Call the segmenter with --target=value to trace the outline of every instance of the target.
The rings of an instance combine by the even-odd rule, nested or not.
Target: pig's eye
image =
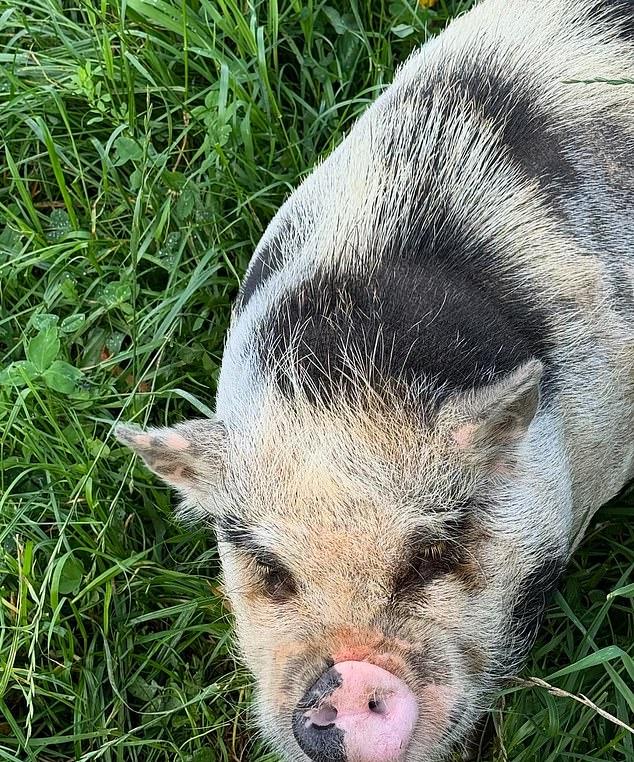
[[[456,564],[455,555],[447,543],[440,542],[429,544],[420,544],[412,550],[407,561],[403,564],[395,581],[394,590],[396,594],[404,590],[427,584],[436,578],[449,572]]]
[[[447,544],[442,542],[439,542],[428,545],[424,545],[418,548],[411,560],[411,566],[412,580],[416,580],[420,583],[426,583],[446,572],[450,571],[453,564],[453,560],[449,551]]]
[[[267,557],[256,557],[255,564],[261,584],[263,590],[267,596],[277,601],[284,601],[291,597],[297,593],[297,586],[292,574],[280,561],[273,557],[265,556]]]

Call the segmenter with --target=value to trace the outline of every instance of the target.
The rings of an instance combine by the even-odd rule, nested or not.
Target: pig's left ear
[[[120,441],[129,447],[142,458],[147,466],[167,483],[188,497],[205,492],[221,482],[225,465],[226,433],[223,424],[213,419],[190,420],[170,428],[152,428],[145,430],[129,425],[120,425],[116,427],[115,434]]]
[[[474,391],[450,403],[450,415],[444,419],[449,425],[453,445],[461,451],[487,461],[495,461],[500,455],[519,442],[526,433],[538,409],[540,401],[540,383],[544,365],[538,360],[531,360],[497,382]]]

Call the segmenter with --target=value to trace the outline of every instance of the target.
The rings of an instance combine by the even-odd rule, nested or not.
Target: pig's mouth
[[[261,724],[288,759],[318,762],[411,762],[423,759],[436,760],[461,740],[469,720],[465,704],[468,687],[459,680],[448,655],[429,642],[414,647],[408,639],[389,636],[379,631],[346,630],[323,634],[317,642],[300,642],[295,649],[281,644],[278,663],[284,662],[283,668],[277,675],[277,691],[260,693]],[[271,724],[270,705],[267,699],[274,702],[277,723]]]
[[[439,741],[450,722],[449,717],[456,692],[443,686],[428,686],[418,698],[404,681],[391,672],[365,661],[346,661],[337,663],[325,671],[305,693],[292,713],[292,726],[295,739],[306,756],[315,762],[402,762],[405,758],[415,733],[426,745]],[[442,722],[429,722],[430,709],[429,702],[436,703],[431,708],[433,715],[447,718]]]

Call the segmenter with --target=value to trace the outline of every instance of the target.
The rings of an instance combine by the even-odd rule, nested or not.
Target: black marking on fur
[[[528,295],[509,284],[505,287],[485,266],[492,256],[487,250],[473,251],[466,231],[448,231],[441,241],[434,240],[431,225],[412,232],[414,239],[399,241],[372,273],[335,275],[323,269],[315,277],[287,295],[284,302],[260,325],[262,362],[273,372],[282,391],[291,397],[294,388],[281,361],[293,350],[293,369],[309,399],[327,403],[336,399],[336,392],[354,389],[350,358],[358,358],[365,381],[378,390],[391,379],[410,384],[427,377],[437,388],[436,402],[454,391],[469,389],[492,382],[536,356],[547,365],[549,330],[547,317]]]
[[[422,685],[435,684],[441,684],[445,683],[451,679],[451,669],[444,657],[441,653],[435,652],[431,653],[428,647],[423,650],[408,652],[405,658],[408,667],[415,677],[417,682]]]
[[[343,684],[343,678],[334,666],[323,673],[312,686],[307,689],[297,706],[297,710],[302,712],[316,708],[338,688]]]
[[[593,9],[594,14],[599,14],[605,26],[610,30],[616,33],[616,36],[628,42],[634,42],[634,0],[598,0]]]
[[[467,700],[459,698],[453,708],[449,711],[448,718],[449,727],[448,732],[452,731],[454,726],[460,723],[464,714],[468,708]]]
[[[404,97],[420,112],[423,125],[433,100],[441,123],[450,124],[454,115],[475,113],[482,124],[486,124],[500,137],[499,158],[506,162],[510,160],[521,168],[529,179],[538,180],[544,198],[550,204],[556,203],[579,187],[579,175],[568,151],[577,144],[575,133],[568,123],[554,112],[545,111],[538,103],[538,89],[540,85],[508,64],[501,53],[498,58],[489,56],[485,64],[479,59],[484,53],[475,48],[458,58],[450,58],[429,81],[409,83],[403,90],[394,92],[395,108],[401,104]],[[443,134],[439,138],[447,144],[436,146],[435,159],[441,163],[451,152],[451,136]],[[397,140],[403,141],[403,136],[398,133]],[[393,119],[399,119],[396,110]],[[473,137],[476,141],[476,125]]]
[[[250,553],[257,545],[252,528],[249,527],[241,517],[230,513],[219,517],[216,522],[216,528],[219,541],[231,544],[236,548]]]
[[[290,245],[291,223],[288,218],[277,224],[274,234],[252,258],[246,276],[241,285],[240,292],[236,306],[237,309],[242,309],[246,306],[256,290],[266,282],[271,275],[280,270],[284,259],[289,254],[283,250]]]
[[[282,693],[291,695],[295,693],[298,686],[312,685],[325,673],[332,669],[335,664],[334,660],[328,656],[314,656],[310,650],[296,657],[290,657],[283,668]]]
[[[306,692],[293,712],[292,725],[294,735],[299,745],[306,755],[314,762],[346,762],[346,756],[344,740],[345,733],[333,724],[325,727],[307,726],[305,714],[309,710],[317,708],[338,688],[342,685],[343,680],[336,668],[332,668],[323,674]]]
[[[520,585],[519,594],[511,613],[511,630],[516,639],[515,645],[527,652],[533,644],[538,633],[539,628],[548,603],[556,590],[566,565],[561,556],[559,548],[553,548],[544,552],[544,561],[526,576]]]
[[[390,380],[411,384],[426,378],[438,388],[437,401],[451,393],[490,383],[535,357],[545,363],[544,393],[553,377],[547,358],[551,348],[549,319],[540,294],[531,294],[523,276],[501,275],[500,265],[509,255],[500,249],[493,230],[486,239],[480,220],[465,220],[451,200],[451,183],[460,181],[453,173],[447,181],[449,188],[438,187],[446,165],[451,165],[451,137],[440,130],[434,144],[421,153],[421,136],[432,110],[441,126],[450,123],[452,115],[476,112],[482,121],[498,127],[499,145],[490,172],[512,161],[530,179],[539,181],[546,204],[570,195],[578,179],[564,147],[570,137],[567,127],[541,111],[531,96],[535,84],[521,80],[511,83],[502,75],[504,61],[491,60],[488,70],[472,58],[453,59],[428,81],[416,81],[398,86],[374,117],[380,122],[374,147],[389,172],[407,166],[410,180],[418,185],[403,192],[402,218],[389,234],[381,232],[381,220],[393,218],[399,190],[377,201],[375,229],[346,240],[354,266],[346,272],[322,265],[308,281],[286,294],[259,327],[262,363],[273,372],[282,391],[292,397],[297,385],[314,401],[328,402],[351,387],[351,356],[360,361],[363,380],[376,390]],[[404,107],[420,115],[420,130],[405,132],[408,125],[398,115]],[[281,359],[294,369],[298,379],[290,380]],[[332,251],[327,259],[336,262],[342,252]],[[427,166],[420,174],[412,170],[422,162]],[[418,200],[410,207],[404,202],[411,196]],[[477,123],[473,130],[474,144],[477,137]]]
[[[611,294],[615,308],[625,316],[630,318],[634,313],[634,276],[630,274],[624,266],[617,265],[612,267],[609,274],[609,278],[612,289]]]
[[[199,477],[198,472],[193,467],[189,466],[182,466],[180,470],[180,478],[192,482],[196,481]]]
[[[490,663],[490,655],[487,649],[474,639],[468,638],[459,643],[459,652],[465,669],[470,676],[478,676],[485,673]]]

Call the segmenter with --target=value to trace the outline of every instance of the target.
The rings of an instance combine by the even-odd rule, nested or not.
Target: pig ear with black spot
[[[117,426],[115,430],[116,437],[140,456],[148,467],[168,484],[185,494],[198,493],[216,485],[221,481],[225,463],[225,445],[226,433],[223,425],[218,421],[211,419],[201,419],[184,422],[170,428],[151,428],[146,430],[127,424]]]
[[[495,460],[500,454],[518,444],[527,432],[537,412],[540,402],[540,384],[543,372],[543,364],[538,360],[531,360],[518,368],[497,382],[476,390],[460,399],[458,405],[452,405],[452,414],[453,424],[451,434],[454,444],[462,451],[489,460]]]

